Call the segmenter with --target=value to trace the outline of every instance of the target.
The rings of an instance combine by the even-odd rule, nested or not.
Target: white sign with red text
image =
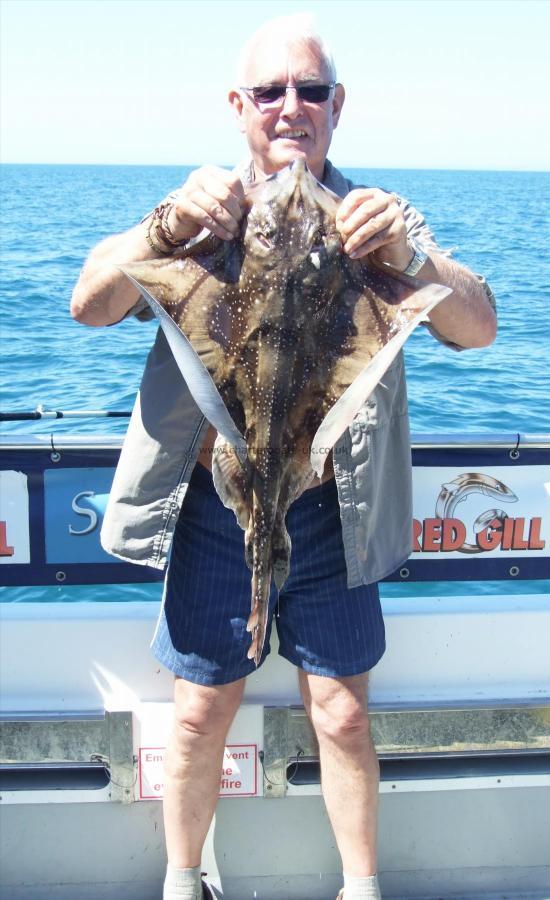
[[[259,704],[245,704],[239,708],[229,731],[220,773],[219,797],[253,797],[262,795],[263,785],[259,770],[259,752],[262,748],[263,732],[263,706]],[[134,726],[134,752],[138,761],[138,777],[136,781],[135,799],[139,800],[160,799],[164,793],[164,754],[173,727],[174,711],[173,702],[142,702],[135,713]]]
[[[236,796],[256,796],[258,791],[258,773],[257,769],[258,749],[256,744],[232,744],[225,747],[221,773],[219,797]],[[164,778],[163,769],[165,748],[141,747],[139,757],[139,799],[161,799],[164,794]]]
[[[5,470],[0,472],[0,564],[28,564],[30,560],[29,499],[27,477],[23,472]]]
[[[415,467],[413,471],[413,557],[438,559],[444,554],[458,558],[464,554],[482,559],[488,555],[542,557],[550,555],[550,470],[546,465],[527,466],[498,466],[471,470],[446,467]]]

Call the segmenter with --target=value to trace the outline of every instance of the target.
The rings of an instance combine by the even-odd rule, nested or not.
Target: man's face
[[[231,91],[229,97],[237,116],[241,130],[245,133],[254,161],[257,178],[268,176],[284,167],[297,157],[304,158],[312,172],[318,179],[322,178],[325,161],[334,129],[337,125],[345,94],[342,85],[336,85],[325,102],[314,103],[301,100],[295,90],[287,91],[285,98],[272,106],[262,106],[255,102],[250,94],[238,90]],[[258,43],[247,63],[245,87],[274,85],[329,84],[331,78],[315,46],[302,43],[290,46],[266,42]]]

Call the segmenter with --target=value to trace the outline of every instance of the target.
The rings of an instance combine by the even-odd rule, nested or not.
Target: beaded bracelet
[[[178,251],[184,249],[188,243],[189,239],[178,240],[174,238],[174,235],[168,223],[168,217],[174,205],[173,203],[163,203],[156,207],[151,214],[146,232],[146,239],[153,252],[159,255],[172,255]]]

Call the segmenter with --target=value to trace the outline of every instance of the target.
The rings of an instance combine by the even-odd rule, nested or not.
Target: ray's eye
[[[321,248],[324,244],[324,240],[326,236],[324,232],[320,229],[317,229],[313,234],[311,238],[311,242],[312,248],[317,248],[317,249]]]
[[[266,234],[262,232],[258,232],[256,235],[258,241],[264,248],[269,249],[273,249],[273,243]]]

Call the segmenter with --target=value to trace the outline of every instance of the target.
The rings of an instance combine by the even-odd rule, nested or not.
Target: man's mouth
[[[277,134],[278,139],[297,139],[309,137],[308,136],[307,132],[302,129],[288,129]]]

